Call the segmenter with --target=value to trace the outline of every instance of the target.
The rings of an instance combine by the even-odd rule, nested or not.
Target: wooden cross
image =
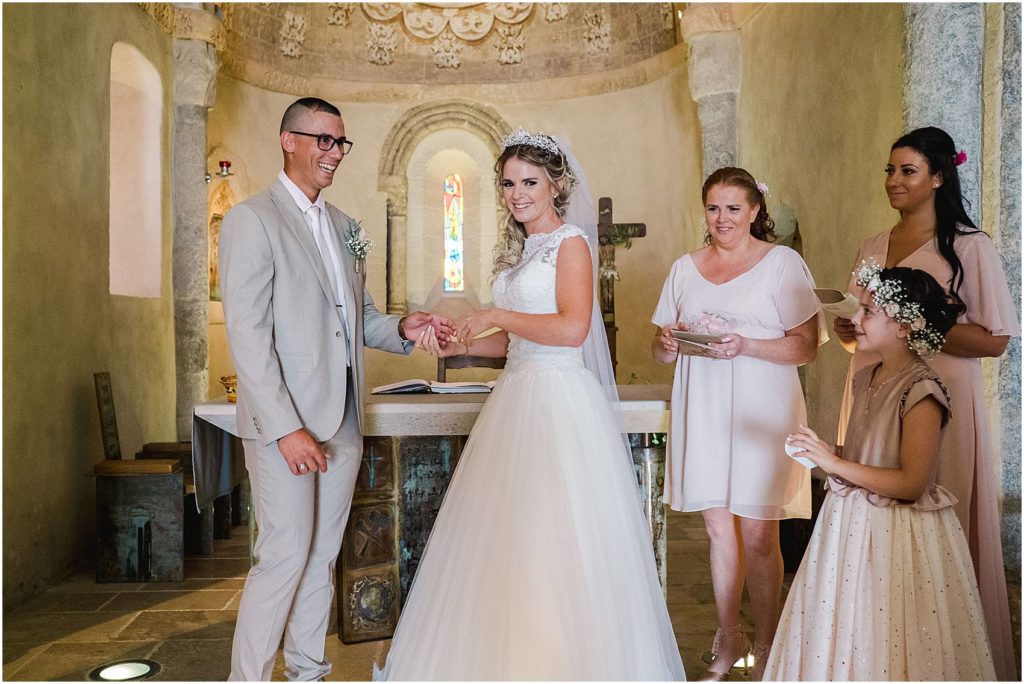
[[[615,247],[619,245],[628,245],[632,239],[646,237],[646,225],[642,223],[613,223],[612,201],[611,197],[600,197],[598,208],[599,269],[600,305],[607,336],[614,371],[617,367],[615,314],[614,305],[614,282],[619,278],[615,269]]]

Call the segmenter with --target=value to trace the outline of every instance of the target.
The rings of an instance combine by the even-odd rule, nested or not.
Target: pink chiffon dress
[[[829,475],[826,497],[810,542],[786,600],[765,671],[764,681],[992,680],[995,675],[980,599],[966,539],[953,509],[957,499],[934,481],[916,501],[895,500]],[[877,362],[861,370],[854,378],[852,412],[843,459],[882,468],[899,468],[903,415],[919,402],[931,397],[943,407],[946,437],[949,429],[949,400],[945,387],[927,364],[919,359],[888,384],[873,390],[868,386]]]
[[[1018,679],[1013,645],[1000,532],[999,500],[1001,463],[993,445],[992,431],[986,405],[981,360],[938,353],[928,362],[948,388],[953,416],[942,441],[936,481],[958,499],[954,509],[966,535],[973,560],[998,678],[1005,681]],[[963,266],[963,281],[958,292],[967,307],[959,322],[983,326],[994,335],[1020,336],[1020,331],[1015,304],[1010,294],[999,256],[990,238],[982,232],[958,237],[953,245]],[[897,266],[925,270],[947,287],[953,271],[938,250],[937,241],[932,240],[904,259]],[[852,401],[851,378],[862,368],[878,360],[877,354],[857,351],[850,364],[840,418],[839,443],[843,443]],[[866,239],[861,245],[855,264],[872,257],[884,266],[887,257],[890,230]],[[861,291],[852,277],[848,291],[860,297]]]
[[[680,355],[675,366],[665,482],[664,502],[676,511],[696,511],[722,506],[735,515],[763,520],[811,517],[810,472],[786,455],[783,447],[787,435],[806,422],[806,410],[797,367],[744,356],[726,360]],[[814,316],[818,316],[820,344],[827,340],[812,277],[801,257],[792,249],[776,245],[750,270],[721,285],[705,280],[688,253],[674,262],[651,321],[659,327],[686,321],[691,331],[717,333],[734,332],[753,339],[777,339]]]

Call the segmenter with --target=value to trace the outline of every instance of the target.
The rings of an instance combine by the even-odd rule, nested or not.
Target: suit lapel
[[[271,187],[271,198],[285,219],[284,224],[302,247],[308,258],[325,294],[330,302],[334,303],[334,295],[323,260],[304,218],[294,200],[282,183],[278,180]]]

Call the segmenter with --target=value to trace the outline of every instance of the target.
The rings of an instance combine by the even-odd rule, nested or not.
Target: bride
[[[375,680],[680,680],[686,677],[657,576],[654,556],[631,464],[611,403],[615,386],[600,312],[595,305],[596,215],[577,166],[552,137],[518,130],[506,138],[495,169],[504,217],[495,257],[493,285],[495,308],[474,311],[461,325],[459,339],[442,348],[433,329],[423,333],[416,344],[436,356],[460,353],[507,358],[506,367],[476,422],[446,494],[408,596],[383,670],[375,670]],[[501,331],[478,340],[474,336],[495,327]]]

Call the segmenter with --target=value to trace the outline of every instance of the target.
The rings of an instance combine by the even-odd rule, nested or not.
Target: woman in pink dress
[[[900,266],[924,270],[964,301],[967,311],[948,334],[942,350],[929,361],[950,392],[952,417],[942,442],[936,481],[957,499],[956,513],[967,537],[976,573],[997,675],[1000,680],[1018,680],[1013,645],[1000,535],[997,477],[1000,469],[985,404],[981,358],[1002,356],[1011,337],[1020,335],[1016,311],[997,252],[989,236],[977,229],[964,209],[957,166],[966,160],[966,153],[958,152],[951,137],[939,128],[929,127],[911,131],[892,145],[884,186],[891,206],[901,214],[894,228],[864,240],[854,263],[873,258],[886,267]],[[874,353],[856,351],[850,364],[840,421],[839,443],[843,443],[852,401],[851,380],[858,370],[879,360]],[[852,323],[845,319],[835,319],[834,328],[847,351],[855,352]],[[859,296],[862,289],[851,279],[849,291]]]
[[[665,483],[665,502],[677,511],[702,511],[711,544],[711,570],[718,620],[711,664],[704,679],[723,679],[737,660],[747,655],[750,645],[739,625],[739,610],[744,582],[749,588],[755,626],[755,676],[761,671],[776,629],[783,572],[778,520],[810,516],[809,472],[784,454],[784,439],[807,418],[796,366],[813,361],[824,333],[812,278],[800,255],[787,247],[773,245],[773,223],[767,212],[763,189],[746,170],[727,167],[712,173],[701,189],[708,231],[704,247],[674,262],[652,321],[659,329],[652,341],[652,354],[659,363],[675,363],[668,459]],[[671,329],[720,335],[719,342],[700,347],[676,342]]]

